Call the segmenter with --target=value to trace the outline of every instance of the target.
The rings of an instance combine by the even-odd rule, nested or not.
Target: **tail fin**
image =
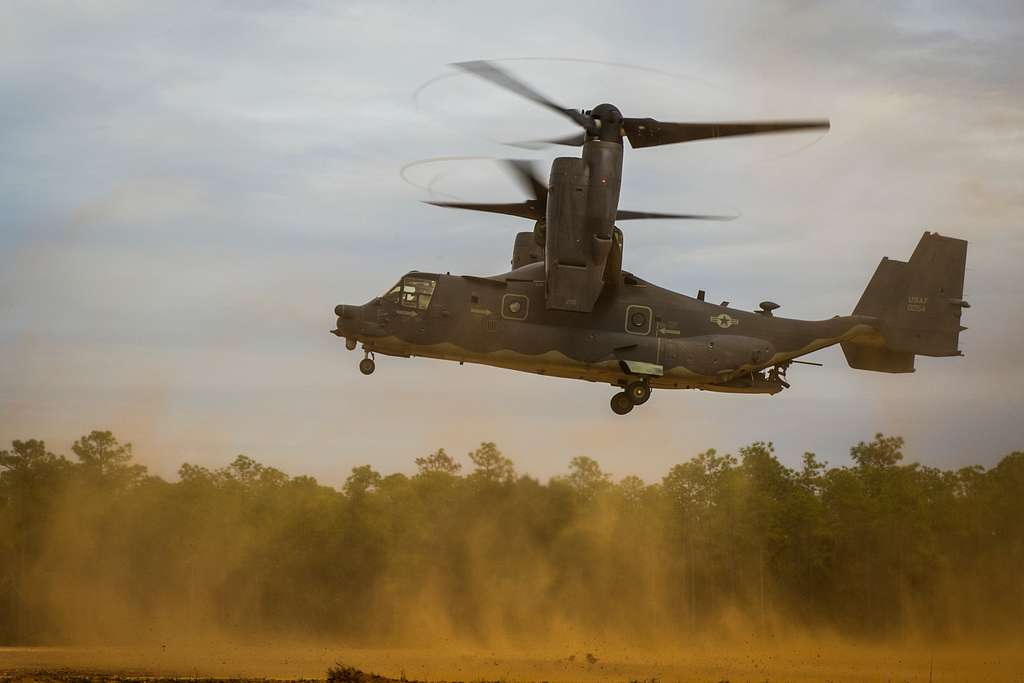
[[[878,318],[880,336],[859,337],[841,345],[851,367],[886,372],[913,372],[915,355],[940,356],[962,355],[958,348],[959,333],[966,329],[960,325],[962,309],[970,306],[963,299],[963,289],[967,241],[925,232],[909,261],[903,262],[883,258],[854,310],[854,314]]]

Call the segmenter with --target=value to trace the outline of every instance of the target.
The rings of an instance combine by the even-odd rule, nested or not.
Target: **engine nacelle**
[[[546,301],[549,309],[590,312],[603,288],[607,260],[613,248],[613,230],[621,180],[622,144],[590,140],[585,143],[582,158],[556,158],[552,165],[547,209],[545,257],[547,286]]]
[[[545,257],[545,251],[544,247],[538,244],[535,232],[521,232],[516,234],[511,264],[513,270],[532,263],[543,261]]]

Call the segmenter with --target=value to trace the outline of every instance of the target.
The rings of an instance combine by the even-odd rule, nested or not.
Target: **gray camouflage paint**
[[[417,356],[483,364],[539,374],[624,385],[644,375],[653,388],[700,388],[746,393],[777,393],[783,386],[757,373],[824,347],[877,331],[877,320],[867,316],[844,316],[821,321],[798,321],[724,307],[672,292],[623,273],[617,286],[606,287],[590,314],[553,310],[545,308],[543,263],[534,263],[497,277],[483,278],[410,272],[409,277],[436,279],[437,287],[426,311],[403,306],[395,295],[378,298],[362,306],[339,306],[336,335],[361,341],[367,351],[394,356]],[[514,314],[509,307],[516,301],[529,303]]]

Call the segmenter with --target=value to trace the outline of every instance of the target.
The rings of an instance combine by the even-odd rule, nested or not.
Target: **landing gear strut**
[[[366,357],[359,362],[359,369],[362,374],[369,375],[373,373],[375,369],[375,362],[370,352],[366,352]]]

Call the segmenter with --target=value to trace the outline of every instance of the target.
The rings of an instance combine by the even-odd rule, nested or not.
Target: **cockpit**
[[[427,310],[437,285],[437,281],[431,277],[418,274],[411,274],[402,278],[384,297],[385,301],[415,310]]]

